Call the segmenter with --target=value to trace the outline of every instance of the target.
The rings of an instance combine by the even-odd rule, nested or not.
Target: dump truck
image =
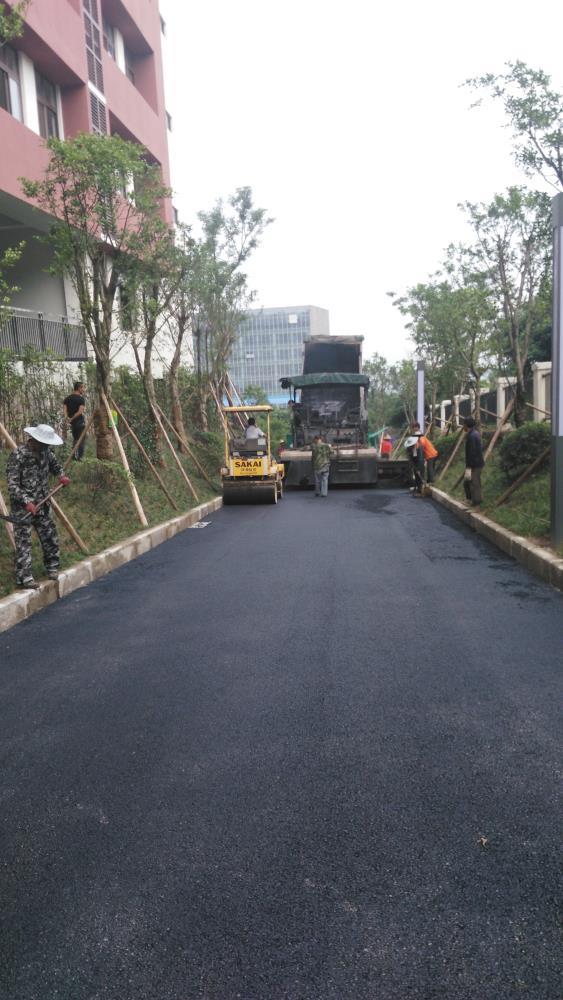
[[[312,484],[311,444],[315,435],[320,433],[333,450],[330,473],[331,484],[361,484],[374,485],[377,481],[378,452],[368,441],[367,398],[370,377],[361,373],[362,337],[314,336],[304,343],[303,374],[280,379],[281,385],[289,390],[292,415],[292,446],[282,450],[279,456],[285,467],[285,484],[292,486],[307,486]]]

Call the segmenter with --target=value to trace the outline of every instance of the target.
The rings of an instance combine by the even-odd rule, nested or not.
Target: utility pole
[[[423,434],[425,431],[425,366],[424,361],[417,361],[417,401],[416,418]]]
[[[552,423],[551,472],[551,534],[553,545],[563,544],[563,192],[554,197],[552,201],[553,241],[553,311],[552,344],[551,403]]]

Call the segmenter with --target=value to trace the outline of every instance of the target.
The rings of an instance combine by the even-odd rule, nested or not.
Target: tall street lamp
[[[425,366],[424,361],[418,361],[417,364],[417,420],[423,433],[425,432]]]
[[[553,243],[553,309],[551,399],[552,440],[551,461],[551,532],[553,545],[563,544],[563,192],[552,199]]]

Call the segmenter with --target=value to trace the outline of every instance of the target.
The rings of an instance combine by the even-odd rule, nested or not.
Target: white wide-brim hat
[[[53,428],[49,425],[40,424],[35,427],[32,426],[24,428],[25,432],[40,443],[53,446],[59,446],[63,444],[63,440],[57,435]]]
[[[406,448],[410,448],[414,446],[414,445],[418,443],[418,437],[414,436],[409,436],[404,443],[404,447]]]

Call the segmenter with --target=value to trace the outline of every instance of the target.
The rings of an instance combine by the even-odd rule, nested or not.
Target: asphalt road
[[[559,840],[557,791],[559,671],[563,660],[563,598],[433,505],[402,492],[332,491],[326,500],[293,493],[277,507],[226,508],[167,544],[0,636],[0,714],[2,757],[1,933],[0,996],[3,1000],[520,1000],[559,1000],[561,967],[556,915]]]

